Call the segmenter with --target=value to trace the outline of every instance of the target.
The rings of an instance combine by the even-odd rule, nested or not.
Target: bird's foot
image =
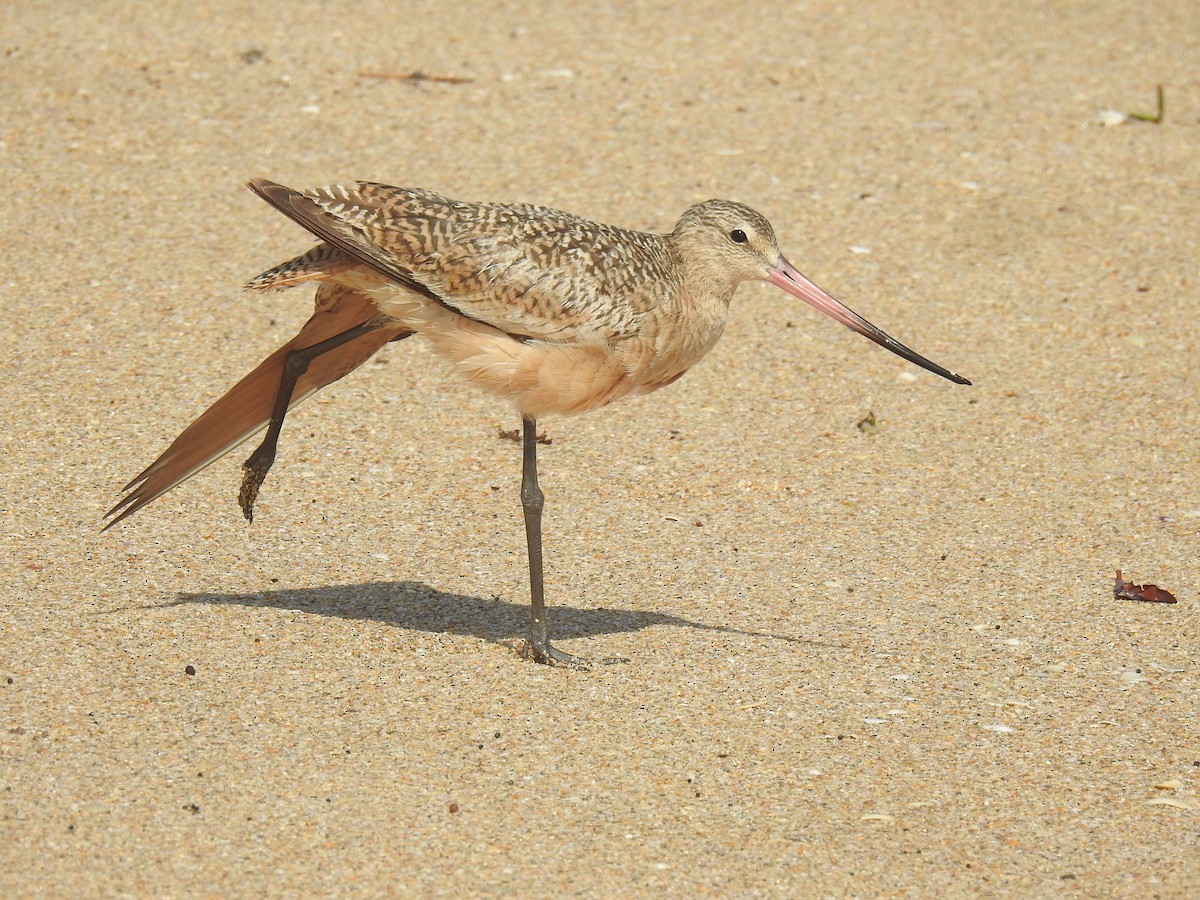
[[[549,641],[537,642],[527,638],[520,645],[519,652],[522,658],[541,664],[575,669],[585,671],[590,669],[591,661],[585,658],[575,656],[559,650],[550,645]]]
[[[540,643],[527,638],[520,644],[519,653],[522,658],[541,664],[575,669],[581,671],[587,671],[591,668],[592,660],[563,652],[550,645],[548,641]],[[629,658],[619,657],[605,657],[600,660],[601,664],[605,665],[630,662]]]
[[[259,491],[273,462],[273,457],[261,460],[256,452],[243,465],[243,477],[238,498],[239,504],[247,521],[252,523],[254,507]]]

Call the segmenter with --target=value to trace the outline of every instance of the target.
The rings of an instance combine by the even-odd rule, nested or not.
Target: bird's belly
[[[610,343],[558,343],[536,339],[522,339],[475,320],[469,319],[413,293],[372,291],[372,295],[381,312],[404,323],[429,341],[436,354],[449,362],[468,382],[513,402],[522,415],[538,418],[550,414],[577,414],[602,407],[625,396],[646,394],[678,379],[714,345],[723,327],[723,319],[708,325],[692,321],[689,328],[674,322],[654,323],[628,338]]]
[[[468,381],[496,395],[510,399],[522,415],[537,418],[550,414],[577,414],[604,406],[630,393],[635,385],[619,358],[607,347],[548,343],[543,341],[523,341],[496,332],[453,346],[440,335],[429,337],[439,354],[451,360]]]

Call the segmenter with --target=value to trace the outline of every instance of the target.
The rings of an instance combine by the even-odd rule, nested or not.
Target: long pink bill
[[[778,265],[771,269],[769,275],[765,280],[823,312],[852,330],[866,337],[908,361],[958,384],[971,385],[969,380],[934,363],[910,349],[851,310],[808,279],[780,255]]]

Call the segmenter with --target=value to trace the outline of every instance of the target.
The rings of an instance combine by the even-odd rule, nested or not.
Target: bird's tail
[[[107,514],[107,529],[207,467],[262,429],[270,420],[288,356],[294,351],[306,348],[377,318],[378,310],[368,297],[334,282],[322,282],[317,291],[315,312],[298,334],[262,362],[182,432],[159,458],[121,490],[126,494]],[[354,370],[390,341],[410,333],[402,325],[386,324],[313,359],[297,383],[289,407]],[[259,289],[285,287],[310,278],[296,278],[295,260],[271,271],[286,270],[292,278],[262,280],[272,273],[265,273],[249,285]]]

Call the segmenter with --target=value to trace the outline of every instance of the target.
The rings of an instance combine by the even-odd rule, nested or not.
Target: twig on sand
[[[1146,122],[1154,124],[1159,124],[1163,122],[1165,113],[1165,93],[1162,84],[1157,84],[1156,89],[1157,107],[1155,113],[1130,112],[1126,115],[1129,120]]]
[[[451,84],[464,84],[474,82],[473,78],[467,77],[436,75],[428,74],[418,69],[407,73],[393,73],[362,71],[358,73],[360,78],[368,78],[386,80],[406,81],[414,84],[423,82]]]

